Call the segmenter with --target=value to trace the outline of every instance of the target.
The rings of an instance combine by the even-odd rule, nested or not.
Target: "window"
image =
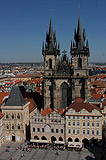
[[[77,116],[77,119],[79,119],[79,116]]]
[[[61,133],[63,133],[63,129],[61,129]]]
[[[78,68],[82,68],[82,59],[80,58],[78,58]]]
[[[52,127],[51,132],[54,133],[54,129]]]
[[[99,119],[99,117],[96,118]]]
[[[97,127],[99,127],[99,123],[97,123]]]
[[[49,69],[52,69],[52,61],[53,60],[49,59]]]
[[[83,126],[85,126],[85,122],[83,122]]]
[[[68,122],[69,127],[71,124],[71,122]]]
[[[73,116],[73,119],[75,119],[75,116]]]
[[[97,129],[96,134],[99,135],[99,131]]]
[[[12,119],[14,119],[14,115],[12,113]]]
[[[73,129],[73,134],[75,134],[75,129]]]
[[[79,134],[79,130],[77,130],[77,134]]]
[[[87,126],[89,126],[89,122],[87,122]]]
[[[92,125],[94,128],[94,123],[92,121]]]
[[[58,133],[58,129],[56,129],[56,133]]]
[[[91,118],[94,119],[94,117]]]
[[[43,122],[42,118],[41,121],[42,122]]]
[[[33,132],[35,132],[35,128],[33,128]]]
[[[94,130],[92,130],[92,135],[94,135]]]
[[[18,113],[17,118],[18,119],[20,119],[20,115]]]
[[[44,128],[42,128],[42,132],[44,132]]]
[[[104,119],[103,124],[105,124],[105,120]]]
[[[72,116],[68,116],[69,120],[71,117]]]
[[[89,130],[87,130],[87,134],[89,134]]]
[[[85,119],[85,116],[83,116],[83,119]]]
[[[6,114],[6,119],[8,119],[8,114]]]
[[[79,120],[77,123],[77,126],[79,126]]]
[[[14,129],[14,125],[12,125],[12,129]]]
[[[40,128],[37,128],[37,132],[40,132]]]
[[[18,125],[18,129],[20,130],[20,125]]]
[[[9,125],[7,123],[7,129],[9,129]]]
[[[89,117],[86,118],[89,119]]]
[[[70,134],[71,133],[71,129],[68,129],[68,133]]]
[[[73,126],[75,126],[75,122],[73,122]]]
[[[83,134],[85,134],[85,130],[83,130]]]

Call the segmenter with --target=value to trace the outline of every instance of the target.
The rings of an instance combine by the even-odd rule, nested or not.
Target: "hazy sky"
[[[46,31],[49,25],[50,19],[50,9],[52,9],[52,23],[56,30],[56,34],[57,38],[60,42],[61,53],[63,49],[68,51],[67,53],[69,56],[70,44],[74,37],[74,29],[76,25],[77,27],[79,12],[78,7],[80,3],[80,13],[82,28],[85,27],[86,35],[88,35],[89,44],[91,55],[88,61],[106,62],[106,0],[0,0],[0,62],[27,62],[25,61],[32,62],[43,61],[43,57],[41,53],[41,49],[43,40],[45,41]]]

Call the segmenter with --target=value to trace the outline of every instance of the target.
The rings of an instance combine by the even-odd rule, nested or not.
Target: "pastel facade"
[[[4,134],[3,121],[3,115],[0,111],[0,148],[1,146],[4,142]]]
[[[31,117],[30,120],[30,126],[31,136],[31,140],[37,139],[42,140],[48,140],[49,142],[56,141],[65,141],[65,137],[63,136],[65,136],[64,131],[65,133],[65,121],[63,117],[62,118],[61,113],[63,113],[63,111],[59,112],[58,110],[52,110],[51,108],[47,108],[42,111],[41,112],[37,110]]]

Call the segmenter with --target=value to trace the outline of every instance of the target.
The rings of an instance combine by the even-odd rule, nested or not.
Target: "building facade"
[[[38,109],[30,118],[30,125],[31,137],[31,141],[34,142],[36,141],[34,140],[48,140],[49,143],[50,141],[50,143],[54,141],[65,141],[65,133],[64,135],[65,129],[65,119],[60,115],[64,112],[61,109],[53,110],[50,108],[49,108],[42,110],[41,113]]]
[[[85,32],[85,28],[82,34],[82,31],[80,19],[80,18],[79,16],[78,22],[77,33],[75,28],[75,32],[73,44],[71,41],[71,48],[70,52],[72,57],[71,60],[71,64],[64,49],[63,54],[60,59],[60,46],[59,41],[57,45],[56,32],[55,30],[53,33],[53,29],[51,19],[50,20],[49,32],[46,33],[46,38],[45,47],[43,42],[42,50],[42,53],[44,57],[44,74],[43,78],[44,78],[43,86],[44,104],[44,108],[52,107],[50,108],[54,109],[59,107],[60,108],[65,108],[71,104],[72,100],[76,97],[80,97],[84,99],[86,101],[88,101],[90,96],[90,92],[88,82],[88,62],[89,52],[88,39],[87,41],[86,39]],[[86,44],[85,45],[85,40],[86,40]]]
[[[5,142],[13,142],[11,141],[20,142],[24,142],[25,139],[26,141],[26,129],[29,124],[29,102],[24,100],[24,99],[20,90],[18,86],[13,86],[9,96],[6,102],[1,106],[2,112],[4,116],[3,118],[4,132],[4,138]]]
[[[81,142],[85,140],[89,142],[92,142],[93,139],[102,140],[102,113],[100,108],[95,106],[88,103],[84,103],[82,99],[77,98],[69,107],[67,110],[66,115],[66,141],[79,141]]]
[[[4,134],[3,121],[3,115],[0,111],[0,148],[1,146],[4,142]]]

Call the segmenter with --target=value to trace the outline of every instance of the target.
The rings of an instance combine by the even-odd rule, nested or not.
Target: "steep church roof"
[[[25,105],[26,101],[24,99],[20,90],[18,86],[13,86],[11,90],[10,94],[6,103],[5,102],[5,106],[21,106]]]

